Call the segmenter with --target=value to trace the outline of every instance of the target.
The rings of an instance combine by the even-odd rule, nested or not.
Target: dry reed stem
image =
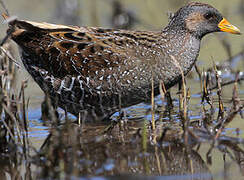
[[[79,113],[78,116],[78,125],[81,126],[81,113]]]
[[[4,126],[7,130],[7,131],[9,134],[11,138],[14,142],[15,144],[19,144],[18,143],[15,138],[11,130],[6,122],[4,118],[3,117],[2,121],[4,125]]]
[[[8,16],[10,15],[8,10],[5,5],[5,3],[1,0],[0,1],[0,3],[3,8],[5,12]]]
[[[218,100],[219,106],[218,119],[217,117],[218,121],[224,117],[224,110],[222,98],[222,91],[221,82],[221,78],[219,76],[217,68],[215,63],[213,61],[214,66],[214,70],[217,83],[218,88],[217,90]]]
[[[158,153],[159,155],[158,151],[158,147],[156,145],[154,149],[155,151],[154,155],[155,153],[155,155],[157,167],[159,175],[163,174],[162,173],[160,159]]]
[[[147,139],[148,135],[147,126],[147,122],[144,118],[143,126],[142,135],[142,150],[143,152],[147,152]]]
[[[202,103],[203,103],[205,99],[206,101],[210,106],[211,110],[214,110],[213,103],[213,99],[211,95],[210,97],[211,92],[212,91],[208,90],[208,86],[210,79],[209,81],[209,76],[207,72],[204,72],[203,80],[203,84]]]
[[[164,81],[161,81],[159,86],[160,96],[161,94],[161,99],[163,102],[166,98],[167,106],[166,104],[166,108],[171,109],[174,107],[173,104],[171,96],[170,91],[166,90],[165,86],[163,82]]]
[[[182,103],[183,107],[183,116],[186,121],[187,118],[187,103],[186,105],[187,99],[186,101],[187,94],[185,82],[185,79],[184,74],[182,68],[181,68],[179,63],[175,58],[174,56],[170,55],[171,59],[175,62],[174,63],[179,70],[180,70],[182,79],[183,93],[182,91],[183,101],[183,105]]]
[[[194,66],[199,78],[200,82],[200,85],[201,95],[202,93],[203,86],[202,81],[202,73],[196,64]]]
[[[159,89],[161,97],[161,100],[164,101],[165,97],[165,95],[167,91],[163,82],[164,81],[160,81]]]
[[[244,103],[240,104],[240,99],[239,99],[235,96],[238,94],[233,92],[233,97],[231,98],[236,100],[233,100],[233,104],[232,107],[228,113],[215,127],[215,129],[219,129],[218,130],[216,134],[215,139],[217,139],[224,128],[233,120],[237,113],[239,113],[244,107]],[[237,91],[237,87],[234,86],[233,89],[233,91]]]
[[[239,76],[237,80],[228,80],[230,81],[222,82],[221,85],[222,87],[232,84],[236,82],[239,82],[244,80],[244,75],[240,75],[242,76]],[[211,91],[213,90],[219,87],[217,86],[219,85],[214,85],[216,86],[210,87],[207,89]]]
[[[53,107],[51,99],[49,94],[46,94],[47,100],[46,98],[47,102],[47,106],[49,107],[49,111],[51,119],[52,123],[53,121],[52,126],[53,124],[55,128],[58,124],[59,122],[59,120],[57,116],[56,116],[54,107]]]
[[[22,113],[24,125],[25,130],[28,134],[28,121],[26,115],[26,108],[25,95],[24,88],[25,90],[27,83],[26,85],[27,81],[23,81],[21,85],[21,91],[20,93],[22,97]]]
[[[188,122],[190,121],[188,117],[187,116],[187,92],[186,88],[185,81],[184,73],[181,67],[180,66],[179,62],[176,60],[174,56],[170,55],[171,59],[173,60],[175,65],[177,66],[175,67],[178,67],[181,73],[182,79],[182,83],[183,91],[184,92],[180,93],[180,99],[182,99],[183,103],[181,102],[180,104],[182,103],[183,107],[183,123],[184,137],[184,141],[187,146],[188,142],[188,128],[190,123]],[[179,110],[182,111],[182,109]]]
[[[22,68],[22,66],[10,55],[12,54],[9,54],[1,45],[0,48],[5,55],[12,61],[13,61],[13,62],[18,68]]]
[[[220,134],[226,125],[230,123],[234,118],[236,114],[242,110],[244,106],[244,103],[240,104],[240,98],[238,98],[238,94],[237,85],[238,74],[237,73],[235,80],[236,81],[233,88],[232,99],[232,103],[233,103],[232,107],[226,116],[227,117],[223,117],[219,123],[215,126],[215,129],[219,129],[218,130],[216,134],[215,138],[218,138]]]
[[[239,73],[237,73],[235,79],[235,81],[233,89],[232,98],[233,106],[236,107],[238,106],[241,100],[240,99],[238,93],[237,81],[239,78]]]
[[[28,129],[28,118],[26,116],[27,108],[26,110],[25,94],[24,89],[25,89],[27,85],[27,81],[23,81],[21,85],[21,89],[20,94],[22,97],[22,118],[24,125],[24,131],[25,129],[23,137],[24,147],[24,153],[26,160],[28,156],[27,157],[26,151],[29,154],[30,151],[29,150],[30,144],[29,146]]]
[[[14,123],[16,126],[17,136],[19,140],[20,140],[22,145],[23,145],[23,142],[21,138],[20,127],[19,123],[18,123],[16,118],[15,117],[9,109],[3,102],[2,105],[2,106],[5,111],[10,117],[14,122]]]
[[[152,74],[151,87],[151,106],[152,120],[152,129],[154,133],[155,127],[156,129],[155,124],[155,109],[154,94],[154,83],[153,76],[153,72],[152,70]]]
[[[167,127],[165,129],[164,127],[163,133],[162,131],[161,136],[158,142],[161,144],[163,143],[164,139],[166,136],[167,131],[171,129]]]

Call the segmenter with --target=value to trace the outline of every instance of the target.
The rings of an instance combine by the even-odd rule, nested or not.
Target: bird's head
[[[199,3],[195,2],[191,2],[177,11],[171,19],[171,20],[168,27],[173,30],[176,29],[176,31],[179,30],[183,30],[192,34],[200,38],[200,39],[205,35],[212,32],[217,32],[222,31],[234,34],[241,34],[239,29],[233,25],[230,24],[221,14],[218,10],[207,4]]]

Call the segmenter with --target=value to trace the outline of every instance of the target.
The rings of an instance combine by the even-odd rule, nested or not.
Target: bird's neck
[[[191,69],[193,66],[198,56],[200,48],[200,40],[196,38],[189,33],[183,32],[162,32],[162,40],[160,40],[161,46],[160,44],[161,50],[161,51],[163,55],[161,59],[161,74],[158,74],[164,81],[169,86],[166,88],[170,88],[172,86],[181,78],[182,72],[183,72],[185,76]],[[174,79],[171,78],[174,77]]]
[[[192,34],[183,30],[180,30],[176,31],[168,31],[167,40],[170,47],[168,48],[172,50],[171,56],[174,56],[175,60],[177,60],[177,61],[184,71],[184,73],[187,73],[191,68],[195,62],[198,56],[200,49],[200,39],[195,36]]]

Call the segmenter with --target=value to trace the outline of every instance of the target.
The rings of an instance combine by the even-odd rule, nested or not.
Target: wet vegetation
[[[243,120],[244,93],[243,88],[244,72],[236,69],[237,64],[243,67],[244,49],[236,54],[228,53],[230,58],[220,63],[212,63],[212,67],[206,70],[202,69],[200,65],[196,65],[191,74],[186,77],[182,75],[182,79],[178,86],[166,92],[163,82],[160,87],[160,96],[156,97],[152,94],[151,102],[128,108],[113,116],[111,121],[89,123],[82,121],[82,117],[75,118],[53,106],[47,94],[42,105],[41,123],[47,128],[48,133],[40,148],[35,146],[31,138],[29,112],[29,99],[26,93],[27,81],[17,81],[18,71],[25,69],[20,64],[12,42],[5,39],[0,48],[0,149],[1,179],[64,179],[80,177],[87,179],[97,176],[103,176],[107,179],[157,179],[161,177],[165,179],[232,179],[234,171],[237,179],[244,176],[244,139],[242,127],[238,126],[232,128],[233,134],[228,133],[231,122]],[[115,17],[111,17],[111,23],[122,28],[132,27],[134,23],[140,23],[140,19],[130,13],[126,14],[126,9],[119,9],[113,16],[123,13],[124,18],[133,18],[125,22],[133,24],[118,24]],[[221,41],[227,52],[231,45],[225,41]],[[115,1],[114,8],[122,8],[122,4],[118,5],[119,1]],[[218,170],[212,170],[212,166],[217,162]],[[192,90],[193,86],[198,86],[197,91]],[[232,93],[226,96],[225,89]],[[75,22],[79,21],[73,16]],[[154,84],[152,80],[152,89]]]

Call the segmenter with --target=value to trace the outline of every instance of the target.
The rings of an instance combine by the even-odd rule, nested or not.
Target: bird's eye
[[[211,13],[208,13],[204,14],[205,19],[209,20],[209,19],[213,18],[214,15]]]

